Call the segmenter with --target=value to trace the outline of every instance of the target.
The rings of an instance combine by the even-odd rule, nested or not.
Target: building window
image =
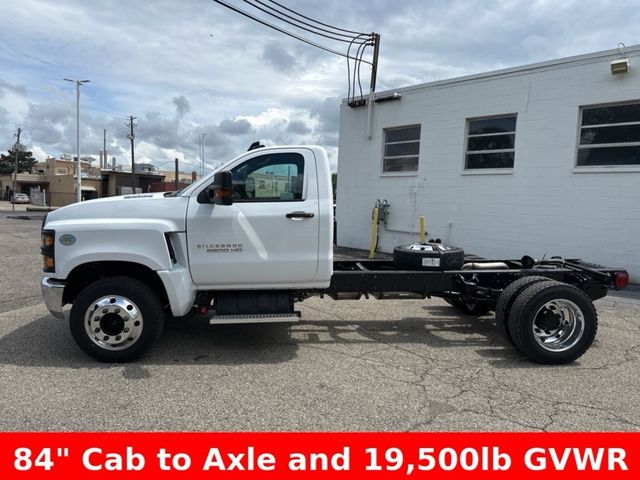
[[[384,129],[385,138],[383,162],[383,173],[406,172],[418,172],[420,139],[421,125]]]
[[[488,118],[468,119],[466,148],[465,169],[508,169],[513,168],[514,164],[516,121],[517,116],[513,114]]]
[[[592,107],[583,107],[581,113],[580,139],[578,149],[577,166],[619,166],[640,165],[640,103],[633,104]]]

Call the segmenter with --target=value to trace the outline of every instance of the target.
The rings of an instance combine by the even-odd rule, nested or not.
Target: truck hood
[[[51,212],[47,216],[46,223],[47,227],[52,223],[64,222],[65,224],[74,223],[94,223],[101,220],[105,220],[105,225],[120,220],[131,222],[147,223],[156,221],[163,224],[165,231],[184,231],[188,197],[165,197],[165,193],[151,193],[147,194],[136,194],[96,199],[69,205]]]

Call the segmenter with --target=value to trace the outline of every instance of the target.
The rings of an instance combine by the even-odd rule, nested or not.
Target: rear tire
[[[162,332],[165,315],[157,295],[144,282],[128,277],[110,277],[98,281],[88,286],[76,297],[71,310],[69,322],[71,333],[78,346],[88,355],[101,362],[128,362],[141,356],[157,341]]]
[[[584,292],[573,286],[558,282],[543,282],[530,285],[515,298],[508,320],[509,333],[518,349],[533,361],[544,364],[565,364],[576,360],[591,346],[597,332],[597,314],[591,300]]]
[[[496,323],[508,340],[513,343],[508,326],[508,318],[514,301],[521,292],[530,285],[546,281],[550,282],[554,281],[546,277],[538,276],[527,276],[514,281],[508,285],[502,292],[498,298],[495,310]]]

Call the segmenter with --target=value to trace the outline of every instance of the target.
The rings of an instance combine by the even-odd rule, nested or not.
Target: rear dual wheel
[[[555,281],[533,282],[522,290],[515,298],[508,314],[507,325],[510,336],[519,350],[535,362],[546,364],[563,364],[572,362],[581,356],[591,346],[597,332],[597,315],[591,299],[583,292],[574,286]]]
[[[518,295],[531,285],[543,282],[555,282],[547,277],[537,276],[525,276],[509,284],[502,292],[498,298],[495,309],[496,323],[508,340],[513,344],[513,340],[509,331],[508,324],[509,315],[514,302]]]

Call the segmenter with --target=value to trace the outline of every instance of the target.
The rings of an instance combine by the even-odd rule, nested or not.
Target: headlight
[[[41,235],[41,253],[43,256],[43,271],[49,273],[55,272],[55,231],[51,230],[42,230]]]

